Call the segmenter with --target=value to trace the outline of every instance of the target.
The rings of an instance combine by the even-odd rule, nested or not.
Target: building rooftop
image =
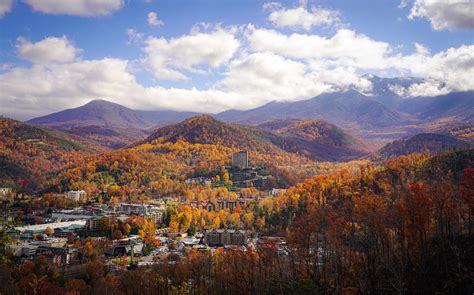
[[[62,222],[50,223],[40,224],[34,225],[18,227],[15,227],[15,230],[22,232],[28,231],[35,232],[41,232],[45,231],[48,227],[54,230],[56,229],[71,228],[81,228],[85,226],[86,222],[85,220],[77,220],[73,221]]]

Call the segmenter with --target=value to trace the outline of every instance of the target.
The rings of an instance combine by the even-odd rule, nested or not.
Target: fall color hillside
[[[362,156],[368,153],[368,145],[361,140],[349,134],[340,128],[323,120],[303,120],[285,119],[283,120],[276,120],[263,123],[257,126],[264,129],[270,130],[284,137],[289,142],[293,143],[292,147],[294,151],[307,155],[313,159],[320,160],[328,160],[337,161],[351,159]]]
[[[143,142],[149,142],[156,139],[160,139],[164,142],[175,142],[180,139],[191,143],[212,144],[219,144],[233,148],[243,149],[260,153],[271,153],[282,156],[289,153],[301,155],[309,159],[321,161],[338,161],[356,158],[366,153],[362,142],[346,133],[341,129],[323,121],[287,121],[294,123],[281,128],[273,128],[270,122],[256,127],[251,127],[221,122],[207,115],[204,115],[188,119],[178,124],[158,129]]]
[[[18,121],[2,118],[0,118],[0,185],[5,186],[13,186],[21,190],[39,189],[46,184],[46,179],[48,175],[68,165],[83,155],[91,153],[92,151],[71,141],[63,135],[58,133],[51,133],[39,128],[27,125]]]

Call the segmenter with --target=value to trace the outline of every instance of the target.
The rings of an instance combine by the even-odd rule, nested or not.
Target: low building
[[[125,238],[120,240],[116,240],[106,249],[105,254],[106,256],[110,256],[114,257],[118,256],[131,255],[133,251],[133,255],[141,255],[143,252],[143,244],[141,240],[136,236],[130,236],[129,238]]]
[[[0,189],[0,198],[4,198],[5,197],[9,194],[13,192],[12,188],[7,187],[3,187],[1,188]]]
[[[102,217],[96,216],[97,217],[93,217],[86,220],[85,229],[92,232],[97,231],[100,229],[100,225],[101,223],[100,221]]]
[[[190,178],[185,180],[185,183],[188,184],[197,184],[206,185],[210,185],[212,184],[212,180],[210,178],[204,177],[198,177],[194,178]]]
[[[37,250],[36,255],[40,255],[45,256],[49,263],[59,267],[78,263],[80,260],[80,253],[78,248],[61,247],[45,246],[39,246]]]
[[[162,211],[162,208],[156,206],[144,204],[138,204],[120,203],[115,207],[115,211],[129,215],[133,214],[138,215],[144,215],[153,212]]]
[[[25,238],[30,238],[34,235],[41,234],[45,233],[46,229],[50,228],[56,232],[54,233],[69,233],[73,232],[77,230],[83,229],[86,223],[86,220],[75,220],[73,221],[63,222],[49,223],[41,224],[26,226],[19,227],[15,227],[15,231],[20,234],[20,237]]]
[[[137,204],[119,203],[115,208],[115,213],[121,213],[127,215],[135,215],[142,216],[147,219],[157,224],[161,224],[163,220],[163,212],[166,211],[162,208],[157,206],[145,204]]]
[[[201,210],[206,210],[210,212],[218,211],[227,209],[231,211],[233,211],[238,205],[242,208],[246,207],[247,201],[245,198],[239,198],[237,199],[220,199],[212,201],[198,202],[200,201],[194,201],[190,203],[191,206],[197,208]]]
[[[76,191],[69,191],[67,194],[67,199],[78,202],[82,200],[85,200],[87,196],[87,193],[83,190],[80,190]]]
[[[205,243],[211,246],[227,246],[231,245],[238,246],[242,246],[247,244],[249,239],[249,231],[242,230],[222,229],[215,229],[206,232],[205,237]]]
[[[86,220],[96,216],[101,216],[105,213],[103,210],[90,207],[91,206],[83,206],[85,207],[74,208],[76,209],[65,210],[67,209],[59,210],[55,211],[51,213],[51,218],[54,220],[59,220],[63,221],[72,220]]]

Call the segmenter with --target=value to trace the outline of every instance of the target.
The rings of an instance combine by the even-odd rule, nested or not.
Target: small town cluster
[[[65,277],[72,277],[81,271],[81,264],[87,262],[93,254],[104,261],[111,271],[119,271],[142,266],[173,262],[186,256],[191,249],[213,253],[217,248],[246,251],[250,248],[256,249],[257,245],[275,237],[258,236],[257,232],[239,228],[216,228],[203,231],[175,231],[166,225],[170,223],[167,214],[168,207],[184,204],[200,210],[211,212],[227,211],[231,213],[238,208],[244,208],[248,202],[258,201],[261,196],[241,196],[232,199],[220,198],[206,201],[186,200],[186,198],[164,198],[151,200],[146,203],[127,203],[105,204],[97,201],[97,196],[88,196],[84,190],[72,190],[62,194],[55,194],[55,200],[63,200],[66,208],[54,210],[49,206],[33,206],[22,217],[19,225],[17,220],[9,223],[7,219],[12,218],[5,213],[3,225],[9,228],[5,231],[16,240],[11,244],[12,254],[20,260],[32,260],[40,256],[45,257],[50,265],[54,265]],[[268,176],[259,174],[262,169],[249,166],[248,152],[242,151],[232,154],[232,165],[224,167],[230,174],[232,182],[244,186],[257,185]],[[0,188],[0,195],[4,203],[9,202],[13,204],[12,210],[22,211],[21,205],[34,203],[30,197],[18,195],[10,188]],[[211,185],[213,176],[200,176],[186,179],[185,183],[191,185]],[[269,198],[285,192],[285,189],[274,189],[265,191],[265,196]],[[278,238],[277,244],[283,251],[286,246],[284,238]],[[41,202],[41,198],[36,198],[36,202]]]

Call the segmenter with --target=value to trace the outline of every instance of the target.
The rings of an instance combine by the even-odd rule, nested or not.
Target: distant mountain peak
[[[45,116],[33,119],[28,122],[33,124],[51,126],[75,127],[80,126],[103,126],[119,128],[133,128],[140,129],[144,128],[148,125],[147,122],[140,118],[135,111],[116,103],[101,99],[95,99],[82,106],[58,112]]]
[[[93,99],[81,107],[116,107],[126,109],[130,109],[126,107],[117,103],[108,100],[102,99]]]

